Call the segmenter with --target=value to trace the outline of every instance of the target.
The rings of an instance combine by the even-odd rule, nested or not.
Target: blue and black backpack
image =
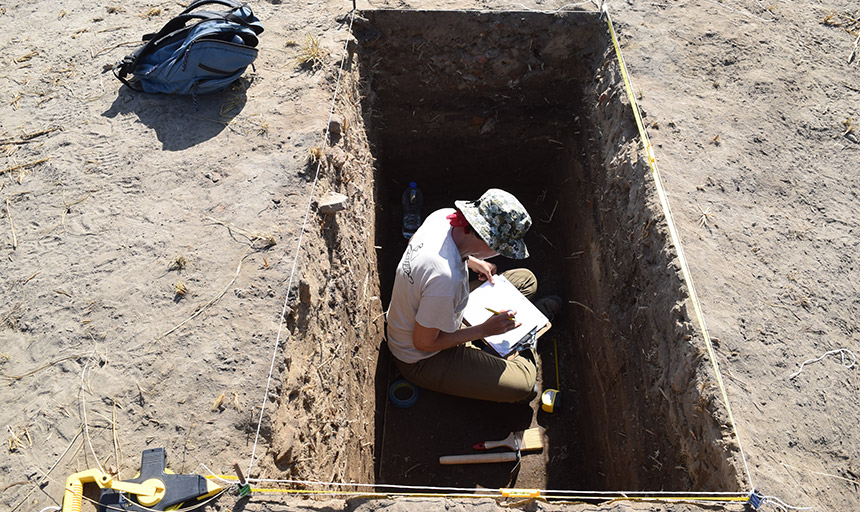
[[[191,94],[204,94],[224,89],[237,79],[258,56],[258,35],[264,31],[263,26],[253,13],[250,7],[232,0],[196,0],[181,13],[172,19],[157,33],[144,35],[143,39],[146,43],[114,66],[113,70],[116,77],[134,90],[152,93]],[[228,7],[227,11],[191,11],[208,4],[218,4]]]

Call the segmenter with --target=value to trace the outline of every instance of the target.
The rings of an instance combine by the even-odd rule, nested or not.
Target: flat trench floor
[[[554,318],[552,328],[539,339],[538,385],[540,391],[549,388],[560,389],[560,407],[551,414],[541,411],[539,394],[530,404],[504,404],[454,397],[420,388],[417,402],[409,408],[399,408],[386,398],[383,406],[384,424],[377,471],[377,483],[440,487],[487,488],[510,487],[552,489],[574,489],[589,481],[582,447],[584,426],[577,414],[576,391],[573,380],[566,377],[571,367],[569,346],[573,341],[571,322],[564,309]],[[523,452],[520,464],[512,462],[457,465],[439,465],[439,456],[481,453],[471,448],[477,442],[505,439],[511,432],[540,427],[544,446],[540,451]],[[553,294],[563,295],[561,279],[553,279],[553,267],[546,242],[541,237],[556,238],[556,234],[536,220],[527,241],[532,255],[520,262],[498,257],[491,260],[498,265],[500,271],[521,266],[531,269],[539,279],[538,297]],[[383,294],[390,294],[391,274],[407,242],[392,234],[381,259]],[[400,376],[393,363],[389,363],[387,385]],[[556,383],[554,346],[559,350],[560,383]],[[446,199],[434,206],[432,197],[429,206],[424,213],[448,206]],[[534,203],[534,194],[519,194],[525,205]],[[391,224],[386,231],[396,232],[397,225]],[[530,208],[533,216],[544,213]],[[491,451],[508,451],[505,447]],[[396,201],[389,206],[397,209]]]

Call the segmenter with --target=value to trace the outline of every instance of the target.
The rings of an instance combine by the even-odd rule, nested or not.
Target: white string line
[[[508,4],[509,7],[513,7],[517,6],[521,7],[525,11],[536,13],[552,13],[557,14],[562,11],[568,8],[573,8],[588,4],[594,4],[599,11],[600,7],[597,3],[597,0],[586,0],[576,3],[572,3],[566,4],[554,10],[538,10],[527,6],[521,3],[512,3]]]
[[[789,505],[784,502],[778,498],[774,496],[768,496],[758,495],[762,500],[762,506],[772,504],[779,508],[781,510],[785,512],[789,510],[812,510],[814,507],[798,507]]]
[[[713,499],[702,497],[683,496],[675,497],[659,497],[623,496],[600,498],[594,496],[582,495],[522,494],[505,494],[484,492],[472,494],[406,493],[380,492],[338,491],[334,490],[328,491],[293,490],[289,492],[296,495],[333,496],[370,497],[390,499],[397,498],[409,498],[422,497],[426,498],[469,499],[494,498],[519,498],[524,499],[559,500],[563,503],[572,504],[577,501],[587,500],[604,499],[609,503],[620,501],[646,502],[672,504],[685,503],[712,507],[719,503],[741,505],[747,503],[730,497]]]
[[[328,482],[307,480],[274,479],[256,478],[246,478],[248,482],[318,485],[369,487],[378,487],[415,490],[426,489],[452,491],[464,491],[468,492],[479,491],[487,491],[487,488],[447,487],[420,485],[407,485],[395,484]],[[576,490],[542,490],[540,492],[551,493],[574,493],[594,495],[618,495],[618,496],[651,494],[656,495],[685,495],[708,496],[714,495],[727,496],[748,496],[749,492],[718,492],[696,491],[602,491]]]
[[[317,163],[314,181],[309,196],[305,214],[296,247],[286,293],[280,317],[279,325],[275,342],[273,346],[269,372],[264,393],[250,461],[247,474],[250,475],[255,462],[255,455],[259,439],[260,431],[269,391],[283,328],[293,282],[305,230],[309,218],[315,190],[318,182],[322,163],[322,158]],[[356,10],[352,10],[348,32],[344,47],[328,120],[323,136],[322,147],[326,147],[329,139],[329,127],[333,117],[338,93],[347,53],[347,48],[352,32],[352,28]]]
[[[826,357],[826,356],[839,353],[841,356],[841,364],[847,369],[851,369],[857,362],[857,357],[851,350],[844,348],[830,350],[817,358],[805,360],[800,366],[799,370],[788,377],[789,380],[793,379],[799,375],[802,372],[804,365],[820,361]],[[847,364],[846,354],[850,354],[852,361]]]

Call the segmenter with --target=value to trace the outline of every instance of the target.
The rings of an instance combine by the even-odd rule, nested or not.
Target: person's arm
[[[419,350],[426,352],[431,352],[443,350],[459,345],[466,342],[509,331],[515,328],[519,324],[512,318],[516,315],[516,311],[506,310],[497,315],[493,315],[482,324],[459,329],[453,332],[445,332],[435,328],[426,327],[416,322],[413,331],[413,345]]]
[[[478,279],[481,281],[489,280],[491,284],[494,284],[494,280],[493,276],[496,274],[497,268],[495,264],[476,258],[473,256],[469,256],[467,260],[467,266],[472,270],[478,274]]]

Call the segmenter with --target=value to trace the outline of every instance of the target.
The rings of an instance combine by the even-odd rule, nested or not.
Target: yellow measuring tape
[[[672,242],[677,252],[683,276],[689,292],[691,302],[704,339],[707,351],[712,363],[716,380],[722,396],[731,424],[733,432],[737,440],[750,487],[753,487],[751,476],[747,465],[726,389],[723,382],[709,333],[693,282],[692,277],[681,243],[680,236],[671,213],[666,193],[657,165],[652,146],[645,129],[621,52],[617,37],[608,12],[604,10],[609,30],[627,93],[640,135],[670,234]]]

